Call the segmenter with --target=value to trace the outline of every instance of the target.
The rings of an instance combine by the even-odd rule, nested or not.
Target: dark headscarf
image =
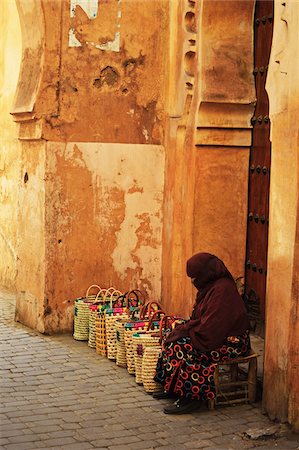
[[[208,253],[198,253],[193,256],[187,262],[187,275],[194,280],[194,284],[198,290],[198,292],[192,314],[191,319],[184,324],[178,326],[166,339],[166,343],[174,342],[182,337],[190,337],[193,345],[198,351],[206,351],[216,349],[222,345],[227,337],[232,336],[239,336],[249,330],[249,321],[244,303],[238,292],[233,277],[222,261],[217,257]]]
[[[216,256],[209,253],[198,253],[194,255],[187,261],[186,270],[188,277],[195,279],[193,282],[194,286],[199,290],[197,295],[196,302],[199,302],[215,281],[221,278],[228,278],[234,281],[233,277],[223,262]]]

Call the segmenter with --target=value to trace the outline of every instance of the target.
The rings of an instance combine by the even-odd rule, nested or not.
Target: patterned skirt
[[[230,359],[235,359],[239,357],[248,355],[250,348],[250,342],[249,331],[243,335],[235,337],[228,337],[220,348],[211,351],[199,352],[195,350],[189,337],[184,337],[172,343],[163,345],[162,353],[158,361],[155,376],[155,381],[161,384],[166,392],[173,392],[180,397],[192,400],[206,400],[215,398],[215,393],[214,374],[217,363]]]

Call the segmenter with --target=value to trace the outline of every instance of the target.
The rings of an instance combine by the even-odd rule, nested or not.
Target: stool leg
[[[238,364],[232,364],[231,367],[231,381],[237,381],[238,379]]]
[[[249,363],[248,374],[248,399],[250,403],[251,403],[255,402],[256,396],[257,375],[257,358],[252,358]]]
[[[215,408],[215,403],[216,405],[215,399],[211,399],[209,400],[208,401],[208,409],[210,410],[214,410]]]

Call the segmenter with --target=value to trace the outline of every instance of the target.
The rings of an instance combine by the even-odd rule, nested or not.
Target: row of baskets
[[[75,304],[74,327],[74,339],[88,342],[89,346],[96,349],[98,354],[116,362],[117,366],[126,367],[129,373],[135,375],[136,382],[143,385],[146,392],[152,393],[162,389],[154,380],[154,376],[157,362],[161,349],[162,336],[182,319],[166,316],[160,304],[156,301],[146,302],[142,293],[138,289],[125,293],[113,288],[102,289],[97,285],[93,285],[88,288],[85,297],[76,299]]]

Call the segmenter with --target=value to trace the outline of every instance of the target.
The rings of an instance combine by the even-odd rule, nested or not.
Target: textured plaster
[[[235,278],[244,275],[245,246],[247,207],[248,165],[249,149],[205,148],[197,151],[196,162],[197,179],[195,187],[195,203],[199,208],[194,216],[194,251],[206,251],[217,255],[223,259]],[[209,202],[204,200],[209,197]]]
[[[72,307],[68,300],[84,294],[89,285],[95,283],[107,287],[113,285],[122,291],[137,287],[146,292],[150,298],[160,298],[161,294],[162,220],[161,212],[164,186],[164,150],[163,146],[114,144],[73,143],[48,143],[47,148],[46,202],[47,258],[46,283],[46,299],[47,303],[46,330],[50,332],[69,329],[72,325],[70,312]]]
[[[45,143],[39,141],[35,142],[22,142],[21,165],[22,180],[19,192],[18,216],[17,221],[18,225],[17,260],[17,273],[16,286],[17,292],[16,315],[16,319],[29,326],[36,329],[41,332],[45,332],[44,325],[44,300],[45,278],[45,234],[46,236],[45,224]]]
[[[299,334],[298,325],[298,302],[299,298],[298,279],[298,212],[299,142],[298,123],[294,118],[299,116],[299,91],[298,82],[299,60],[299,37],[298,33],[299,19],[299,11],[296,2],[281,3],[276,0],[275,5],[274,29],[273,42],[267,82],[267,89],[270,101],[270,109],[272,152],[270,194],[269,243],[267,289],[266,332],[264,390],[264,406],[271,417],[284,421],[288,420],[295,428],[299,429],[299,399],[298,366],[299,362],[298,349]]]
[[[20,148],[17,139],[17,126],[13,121],[9,113],[14,97],[18,76],[18,71],[21,59],[21,33],[19,20],[17,10],[14,2],[0,2],[0,26],[1,30],[0,39],[0,127],[1,131],[0,136],[0,286],[15,290],[15,285],[17,252],[16,248],[17,240],[17,215],[18,189],[20,178]]]

